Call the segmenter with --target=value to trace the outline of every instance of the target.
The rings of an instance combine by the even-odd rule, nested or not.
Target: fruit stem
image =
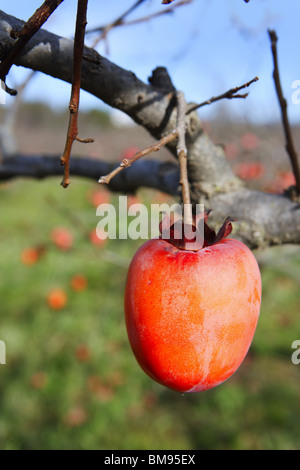
[[[179,153],[180,176],[180,181],[182,196],[183,203],[183,207],[184,223],[192,225],[193,218],[192,217],[192,211],[190,195],[188,179],[187,166],[187,157],[185,152],[182,149]]]
[[[177,146],[177,153],[179,161],[180,171],[180,183],[182,196],[183,206],[183,213],[184,223],[187,224],[192,225],[193,221],[188,177],[187,160],[187,150],[185,138],[186,130],[185,118],[186,112],[186,106],[184,96],[182,92],[178,90],[177,95],[177,128],[176,128],[178,137]]]

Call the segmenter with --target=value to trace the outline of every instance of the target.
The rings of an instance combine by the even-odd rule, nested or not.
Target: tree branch
[[[161,190],[171,195],[179,195],[179,177],[178,166],[174,163],[161,163],[157,161],[146,160],[144,161],[138,161],[131,167],[125,171],[118,174],[108,183],[108,187],[111,191],[129,193],[133,193],[141,187],[147,187]],[[41,179],[53,176],[61,176],[61,169],[58,155],[24,155],[20,154],[4,159],[0,165],[0,182],[6,181],[20,177]],[[93,159],[74,157],[70,163],[70,168],[72,175],[91,179],[98,183],[99,174],[106,174],[112,171],[116,167],[117,163],[110,163],[92,158]]]
[[[300,170],[298,160],[298,156],[295,148],[288,116],[287,109],[287,102],[284,97],[281,85],[278,62],[277,45],[278,38],[276,32],[272,30],[268,31],[271,43],[271,47],[273,59],[274,67],[273,76],[277,95],[281,112],[283,125],[286,141],[286,149],[289,156],[296,182],[296,191],[298,198],[300,195]]]
[[[178,7],[187,5],[194,0],[183,0],[164,9],[160,10],[148,15],[131,20],[125,21],[126,16],[139,6],[139,5],[146,0],[139,0],[124,13],[117,18],[116,20],[109,24],[104,26],[101,26],[87,30],[87,34],[99,32],[102,35],[94,41],[93,47],[95,47],[101,39],[106,39],[107,35],[111,29],[121,26],[131,26],[142,22],[146,22],[163,15],[173,13]]]
[[[186,113],[186,104],[183,92],[177,92],[176,96],[177,100],[177,124],[176,126],[178,138],[177,145],[177,153],[179,161],[180,173],[180,181],[183,205],[184,222],[188,225],[192,226],[193,221],[193,217],[191,203],[189,181],[188,177],[187,156],[187,151],[185,135],[186,135],[186,127],[185,123]]]
[[[73,71],[71,95],[69,105],[70,116],[69,117],[69,123],[65,147],[63,154],[60,159],[61,163],[64,167],[64,176],[61,184],[65,189],[70,183],[70,171],[69,173],[71,151],[74,141],[77,140],[85,142],[78,138],[78,115],[80,94],[81,82],[81,70],[84,42],[85,30],[87,22],[87,18],[86,17],[88,0],[78,0],[76,24],[73,57]],[[90,139],[86,142],[91,142],[94,140]]]
[[[57,7],[61,4],[63,0],[45,0],[41,7],[36,10],[26,23],[22,25],[20,31],[16,30],[12,30],[10,34],[13,39],[17,38],[13,46],[3,58],[0,64],[0,78],[5,84],[6,77],[12,65],[15,63],[16,59],[22,50],[31,38],[42,26]],[[5,86],[7,92],[12,95],[16,95],[16,90],[10,89],[6,84]]]
[[[137,123],[143,126],[157,140],[173,131],[176,127],[176,99],[166,71],[163,75],[161,69],[154,71],[149,84],[145,84],[132,73],[119,67],[100,55],[95,50],[85,47],[83,55],[81,87],[103,101],[110,106],[119,109],[127,114]],[[239,188],[243,183],[234,175],[222,149],[215,146],[203,131],[201,122],[196,113],[190,113],[187,120],[186,144],[189,156],[188,165],[192,202],[196,202],[203,193],[209,195],[214,193],[217,187],[219,191],[226,191]],[[26,46],[18,58],[16,64],[42,72],[71,83],[72,73],[73,41],[58,36],[41,29],[36,34]],[[0,43],[5,51],[12,46],[10,31],[23,23],[19,20],[0,11]],[[176,157],[176,143],[172,142],[167,146]]]
[[[119,165],[108,174],[100,177],[98,182],[102,184],[109,184],[112,179],[123,170],[128,168],[134,163],[143,157],[153,152],[159,151],[161,147],[165,146],[169,142],[175,140],[177,136],[177,132],[173,130],[173,132],[164,137],[154,144],[142,150],[137,152],[132,158],[128,159],[123,159]]]
[[[300,206],[285,196],[267,194],[246,189],[244,184],[233,173],[222,149],[214,145],[202,128],[200,119],[194,111],[186,117],[186,143],[188,155],[188,171],[193,201],[205,203],[206,207],[212,209],[216,219],[229,215],[239,220],[235,224],[235,235],[245,240],[252,247],[284,243],[300,243]],[[165,69],[156,69],[149,80],[150,84],[145,84],[132,73],[121,68],[102,57],[96,51],[85,47],[82,68],[82,88],[91,93],[109,105],[125,112],[146,129],[158,140],[176,129],[176,99],[174,100],[174,88]],[[27,44],[17,60],[17,65],[37,70],[71,83],[72,73],[73,41],[56,36],[40,29]],[[179,195],[179,169],[177,164],[167,164],[155,161],[137,161],[137,162],[125,171],[120,172],[108,185],[111,190],[123,192],[131,192],[143,186],[159,189],[173,195]],[[60,174],[59,158],[16,156],[4,161],[0,168],[0,181],[19,176],[40,178]],[[99,175],[108,173],[114,169],[115,165],[93,160],[73,158],[70,169],[73,174],[91,178],[97,181]],[[0,44],[5,53],[14,44],[9,32],[23,24],[18,20],[0,11]],[[168,144],[170,150],[176,157],[177,151],[175,141]]]
[[[146,0],[137,0],[132,6],[123,13],[115,20],[111,23],[104,26],[101,26],[87,31],[87,34],[93,32],[99,32],[101,33],[100,37],[96,40],[93,46],[95,47],[97,43],[103,39],[106,39],[107,35],[111,29],[117,26],[123,25],[124,23],[125,18]]]
[[[188,109],[186,114],[188,114],[197,109],[206,105],[208,105],[220,100],[225,99],[242,98],[246,98],[248,95],[248,93],[242,94],[238,94],[238,91],[250,86],[253,83],[259,80],[258,77],[256,77],[244,84],[230,89],[226,92],[220,95],[215,97],[211,97],[211,98],[199,104],[193,105]]]
[[[283,195],[268,194],[243,188],[239,190],[225,194],[217,194],[206,201],[206,207],[212,209],[211,218],[217,228],[224,219],[224,214],[228,214],[237,220],[233,225],[233,235],[242,240],[251,248],[258,248],[285,243],[290,244],[300,244],[300,205],[292,201]],[[107,184],[110,190],[123,193],[133,193],[141,187],[153,188],[174,196],[179,196],[180,192],[179,181],[180,177],[178,165],[171,163],[165,163],[154,160],[139,160],[125,171],[118,174]],[[60,176],[61,172],[58,155],[48,156],[34,156],[18,155],[4,160],[0,167],[0,181],[7,181],[19,177],[40,179],[52,176]],[[94,159],[74,157],[71,162],[70,168],[74,176],[88,178],[97,182],[99,174],[106,174],[116,167],[116,163],[109,163]]]

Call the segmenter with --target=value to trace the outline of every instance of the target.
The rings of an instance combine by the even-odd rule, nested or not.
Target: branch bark
[[[0,65],[0,77],[5,83],[6,76],[23,48],[30,39],[41,27],[57,7],[61,4],[63,0],[45,0],[41,7],[38,8],[35,13],[31,16],[27,22],[23,24],[20,30],[15,30],[11,31],[11,37],[17,40],[14,43],[12,48],[8,51],[8,55],[4,57]],[[6,90],[9,94],[14,95],[16,94],[16,91],[11,89],[6,85]]]
[[[133,193],[141,187],[146,187],[161,190],[173,196],[179,195],[179,175],[178,166],[174,163],[161,163],[157,161],[147,160],[143,161],[138,161],[133,165],[115,176],[107,185],[111,191],[126,193]],[[0,182],[7,181],[16,178],[26,178],[41,179],[53,176],[61,176],[61,172],[60,159],[58,155],[25,155],[19,154],[5,159],[0,163]],[[83,158],[75,157],[70,161],[70,170],[74,176],[88,178],[98,182],[99,174],[107,174],[117,167],[117,163],[109,163],[104,161],[82,157]]]
[[[174,99],[174,89],[165,70],[160,68],[155,70],[149,80],[150,84],[145,84],[131,72],[123,69],[98,54],[94,49],[84,47],[81,80],[82,88],[100,99],[110,106],[119,109],[127,114],[137,123],[145,127],[156,140],[173,131],[176,127],[176,99]],[[192,201],[196,203],[201,194],[213,195],[216,189],[220,191],[226,191],[239,188],[241,184],[240,180],[234,175],[222,149],[214,146],[208,137],[203,131],[200,119],[195,112],[188,115],[186,142],[189,156],[188,163],[188,169]],[[41,28],[23,50],[15,64],[36,70],[71,83],[72,75],[73,41],[50,33]],[[0,11],[0,44],[4,52],[11,47],[13,42],[10,36],[10,31],[22,25],[21,21]],[[176,143],[169,143],[169,149],[176,157]]]

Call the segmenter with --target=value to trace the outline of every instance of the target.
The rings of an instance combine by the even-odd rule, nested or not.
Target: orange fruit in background
[[[55,227],[51,232],[50,237],[53,242],[59,249],[64,250],[68,250],[71,248],[73,244],[74,238],[70,230],[64,227]]]
[[[91,242],[93,245],[101,247],[102,246],[107,242],[107,238],[100,238],[98,237],[96,229],[93,230],[89,232],[89,238]],[[99,230],[98,231],[99,233]]]
[[[44,388],[47,382],[47,376],[45,372],[39,371],[38,371],[31,376],[30,381],[31,386],[35,389],[40,389]]]
[[[121,156],[120,160],[127,159],[131,159],[134,155],[140,151],[140,149],[138,147],[134,146],[129,146],[129,147],[125,149],[125,150]]]
[[[234,166],[234,170],[240,178],[244,179],[245,180],[254,180],[260,178],[264,175],[265,171],[265,169],[263,164],[258,162],[244,162],[246,163],[241,163]]]
[[[294,185],[296,184],[296,180],[294,175],[293,172],[289,171],[281,171],[283,172],[279,172],[273,183],[274,188],[279,191],[283,191],[284,189],[288,189],[289,187]]]
[[[23,264],[28,265],[32,265],[34,264],[39,260],[40,256],[40,251],[36,248],[32,247],[28,247],[23,250],[21,254],[21,260]]]
[[[256,149],[260,144],[260,140],[259,138],[256,134],[249,132],[244,134],[243,135],[241,138],[241,144],[244,149],[250,151]]]
[[[56,288],[52,290],[48,294],[47,298],[47,302],[49,307],[54,310],[60,310],[64,308],[66,306],[67,302],[67,295],[65,291],[61,288]]]
[[[91,356],[91,353],[89,347],[85,344],[80,344],[82,345],[78,345],[75,351],[75,355],[76,359],[80,362],[85,362],[89,360]]]
[[[70,427],[74,427],[79,426],[85,423],[88,419],[88,414],[85,408],[79,405],[75,406],[69,410],[69,412],[65,415],[64,420],[65,425],[69,426]]]
[[[111,199],[111,195],[110,194],[107,190],[103,189],[97,189],[99,190],[95,190],[88,194],[88,198],[91,203],[94,207],[98,207],[100,205],[110,203]]]
[[[86,289],[87,287],[87,280],[85,276],[80,274],[77,274],[73,276],[70,282],[71,286],[74,291],[82,291]]]

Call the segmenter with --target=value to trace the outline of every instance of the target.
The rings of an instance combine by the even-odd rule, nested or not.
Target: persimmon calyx
[[[161,234],[160,238],[168,241],[179,249],[191,251],[198,251],[202,248],[216,244],[228,236],[232,231],[232,222],[237,220],[231,217],[227,217],[217,233],[212,229],[211,229],[207,223],[208,218],[211,211],[206,209],[203,214],[197,214],[197,216],[193,216],[193,220],[192,224],[185,223],[183,218],[178,214],[165,215],[162,219],[159,225],[159,229]]]

